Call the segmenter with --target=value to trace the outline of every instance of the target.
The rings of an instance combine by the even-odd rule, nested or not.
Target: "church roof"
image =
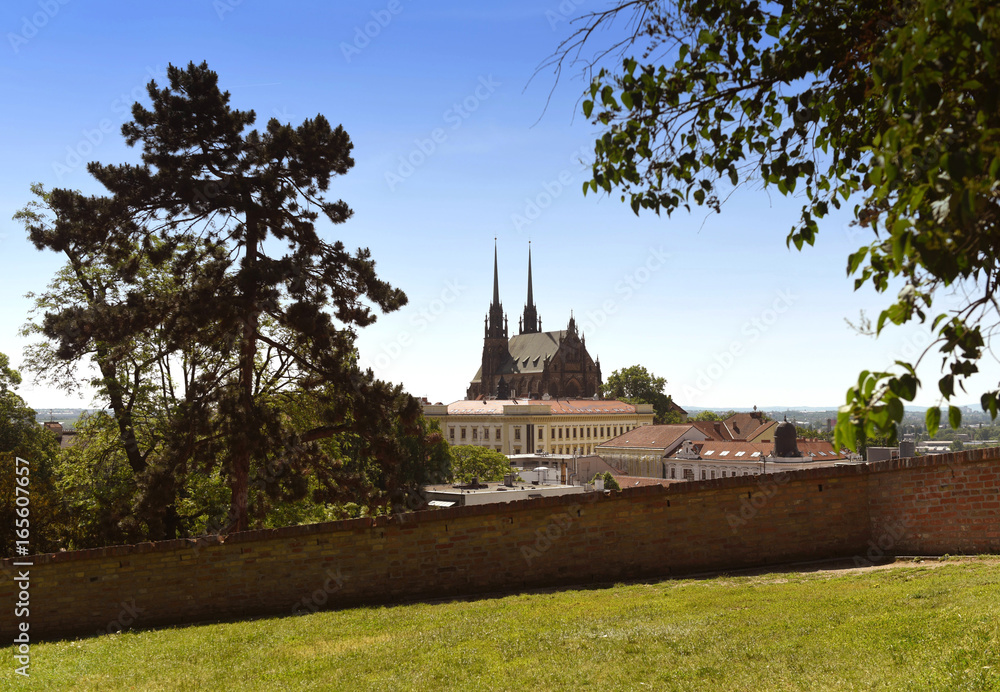
[[[567,330],[521,334],[509,338],[508,351],[511,356],[511,360],[507,361],[500,367],[498,374],[513,374],[542,373],[544,369],[546,357],[554,356],[567,333]],[[472,383],[481,382],[482,370],[481,365],[472,381]]]
[[[509,370],[506,365],[503,372],[522,373],[540,373],[544,370],[545,358],[554,356],[567,332],[565,330],[516,335],[509,339],[508,349],[512,358],[512,366]]]

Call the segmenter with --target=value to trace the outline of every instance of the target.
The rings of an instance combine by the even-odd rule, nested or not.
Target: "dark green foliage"
[[[602,396],[607,399],[621,400],[630,403],[641,403],[652,404],[654,409],[654,422],[658,424],[679,422],[679,416],[669,410],[673,399],[663,392],[666,382],[665,378],[657,377],[638,364],[630,367],[614,371],[607,379],[602,387]]]
[[[452,470],[454,480],[467,483],[475,477],[481,482],[492,481],[502,481],[505,475],[511,473],[511,465],[508,457],[499,452],[483,447],[472,445],[452,446],[451,451],[454,460]]]
[[[72,304],[48,305],[39,331],[54,343],[51,354],[65,361],[91,355],[101,368],[103,393],[108,397],[138,486],[136,516],[157,537],[173,535],[182,528],[178,507],[188,473],[220,470],[230,489],[229,515],[211,521],[222,531],[245,529],[252,515],[261,523],[276,503],[299,502],[311,494],[318,501],[348,495],[374,510],[427,476],[417,460],[438,459],[433,439],[422,426],[418,404],[400,390],[358,369],[352,330],[373,323],[377,311],[392,311],[406,303],[404,294],[378,278],[368,250],[347,251],[342,243],[325,240],[316,226],[321,217],[337,225],[353,214],[344,201],[324,198],[331,180],[353,167],[349,135],[319,115],[294,128],[271,118],[263,131],[251,130],[256,114],[232,109],[214,74],[204,63],[183,68],[169,66],[167,86],[149,85],[150,109],[135,103],[132,121],[122,126],[127,143],[141,146],[141,165],[88,165],[88,169],[109,191],[111,196],[86,198],[70,190],[38,191],[54,218],[51,222],[31,206],[21,214],[36,246],[66,253],[83,297]],[[145,447],[135,440],[136,412],[151,390],[162,396],[151,404],[158,422]]]
[[[610,471],[603,474],[597,473],[592,480],[591,478],[591,483],[599,479],[603,480],[605,490],[611,490],[620,491],[622,488]]]
[[[876,334],[887,324],[930,321],[943,363],[938,389],[944,403],[963,390],[963,381],[975,372],[999,313],[993,297],[1000,274],[1000,209],[996,189],[1000,160],[1000,8],[993,0],[901,0],[822,3],[788,0],[771,3],[741,0],[638,0],[597,13],[556,55],[558,64],[616,15],[629,14],[637,28],[618,69],[597,71],[583,105],[583,113],[603,129],[595,145],[593,176],[583,191],[619,190],[635,211],[672,212],[699,204],[717,210],[731,188],[751,182],[806,200],[786,242],[798,248],[813,243],[823,218],[851,200],[855,223],[873,239],[846,260],[857,289],[866,284],[895,297],[877,318]],[[920,385],[912,363],[897,362],[897,372],[863,372],[849,392],[837,426],[837,441],[856,448],[860,436],[885,434],[894,439],[905,401],[912,401]],[[966,291],[957,310],[931,311],[934,296],[951,287]],[[1000,389],[982,394],[982,408],[995,417],[1000,406]],[[926,421],[931,432],[940,424],[932,407]],[[960,423],[960,410],[949,407],[950,423]]]

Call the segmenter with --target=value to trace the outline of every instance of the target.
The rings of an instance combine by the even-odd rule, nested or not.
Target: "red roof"
[[[547,400],[509,399],[505,400],[497,399],[485,400],[462,400],[454,402],[448,405],[448,415],[502,415],[504,406],[521,405],[548,406],[552,414],[634,414],[636,410],[635,406],[624,402],[611,400],[577,399],[551,399]]]
[[[694,439],[699,439],[698,434],[701,430],[690,424],[655,425],[641,426],[620,435],[597,445],[597,449],[606,448],[640,448],[665,450],[670,450],[686,435],[690,436],[694,433]]]
[[[714,440],[693,442],[694,451],[704,460],[739,461],[749,461],[760,460],[762,456],[769,456],[773,454],[774,443],[752,443],[744,441]],[[797,447],[802,456],[803,462],[847,459],[846,454],[834,449],[832,443],[819,440],[806,440],[798,439]]]

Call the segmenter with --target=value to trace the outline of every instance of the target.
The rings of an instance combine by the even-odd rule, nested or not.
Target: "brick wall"
[[[30,627],[33,640],[111,630],[271,614],[289,614],[364,603],[391,602],[547,586],[665,576],[832,557],[877,559],[885,555],[1000,552],[997,487],[1000,482],[1000,448],[844,468],[821,468],[763,477],[742,477],[629,489],[619,493],[577,495],[233,534],[223,539],[179,540],[30,557]],[[5,605],[0,615],[0,632],[10,638],[16,625],[13,608]],[[0,602],[13,604],[19,594],[11,577],[0,580]],[[0,566],[8,576],[21,570],[5,559]]]

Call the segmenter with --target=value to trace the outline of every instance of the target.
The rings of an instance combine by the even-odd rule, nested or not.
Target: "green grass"
[[[454,690],[1000,690],[1000,565],[994,557],[932,564],[907,564],[862,573],[855,571],[780,572],[749,576],[726,576],[519,595],[478,600],[356,609],[294,617],[145,631],[32,646],[31,689],[271,690],[275,689]],[[22,688],[9,664],[1,679],[8,689]]]

